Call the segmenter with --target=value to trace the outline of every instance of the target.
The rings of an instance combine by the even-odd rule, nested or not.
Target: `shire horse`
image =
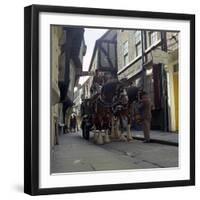
[[[93,109],[92,122],[96,130],[95,131],[94,140],[99,144],[110,142],[109,133],[111,129],[112,125],[112,120],[113,116],[112,107],[117,104],[116,92],[118,91],[118,86],[119,82],[117,81],[110,81],[112,82],[105,83],[102,88],[100,93],[92,98],[92,105]]]
[[[126,87],[126,86],[125,82],[116,80],[118,81],[111,82],[104,85],[102,89],[102,92],[111,102],[111,98],[112,100],[111,113],[112,111],[111,124],[111,138],[115,139],[119,139],[125,141],[131,141],[133,140],[130,129],[131,128],[131,124],[134,114],[134,102],[138,100],[138,98],[139,88],[132,86]],[[124,129],[126,129],[127,133],[127,134],[124,133]]]
[[[96,130],[95,131],[94,140],[99,144],[106,143],[110,141],[109,134],[110,129],[112,134],[110,135],[112,139],[119,139],[125,141],[132,141],[132,136],[130,131],[133,114],[134,107],[133,106],[135,100],[137,102],[139,89],[136,87],[131,86],[127,87],[123,81],[114,80],[104,84],[101,90],[100,94],[96,95],[91,99],[92,103],[93,112],[92,117],[92,122]],[[127,134],[123,133],[126,128]]]

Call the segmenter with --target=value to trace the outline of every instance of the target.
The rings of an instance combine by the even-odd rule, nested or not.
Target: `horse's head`
[[[115,101],[117,93],[118,93],[119,87],[119,81],[114,80],[116,81],[112,81],[105,83],[107,84],[104,84],[101,90],[101,96],[103,100],[107,103],[113,103],[111,102]]]
[[[129,86],[131,87],[128,87],[126,91],[127,91],[128,98],[130,103],[132,103],[134,101],[138,101],[138,97],[140,92],[140,88],[133,86]]]
[[[127,92],[125,87],[120,87],[118,93],[118,99],[121,104],[124,105],[128,104],[129,101]]]

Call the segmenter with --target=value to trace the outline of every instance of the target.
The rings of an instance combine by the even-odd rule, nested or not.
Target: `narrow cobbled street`
[[[71,133],[65,134],[60,136],[60,144],[54,147],[52,155],[51,169],[51,173],[79,172],[93,171],[110,170],[117,170],[154,168],[177,167],[178,165],[178,147],[176,146],[167,145],[156,143],[144,143],[139,140],[135,140],[132,142],[127,142],[117,141],[102,145],[97,145],[93,143],[92,138],[88,141],[83,139],[81,135],[81,131],[76,133]]]

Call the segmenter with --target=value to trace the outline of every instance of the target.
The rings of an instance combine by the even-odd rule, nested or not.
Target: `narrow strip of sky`
[[[85,28],[84,36],[86,45],[87,45],[87,50],[86,54],[83,59],[83,71],[87,71],[89,67],[91,59],[93,53],[94,47],[96,40],[100,38],[107,30],[108,29],[99,29],[89,28]],[[88,76],[84,76],[86,77],[80,77],[79,82],[79,84],[82,84],[87,80]]]

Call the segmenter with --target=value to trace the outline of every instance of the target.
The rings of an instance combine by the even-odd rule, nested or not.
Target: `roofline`
[[[96,40],[93,52],[92,56],[89,67],[88,71],[90,71],[92,66],[93,61],[95,56],[98,44],[98,40]]]
[[[96,40],[93,52],[89,67],[88,71],[90,71],[92,66],[92,65],[95,55],[97,48],[99,42],[110,33],[113,29],[110,29],[106,31],[100,38]]]

